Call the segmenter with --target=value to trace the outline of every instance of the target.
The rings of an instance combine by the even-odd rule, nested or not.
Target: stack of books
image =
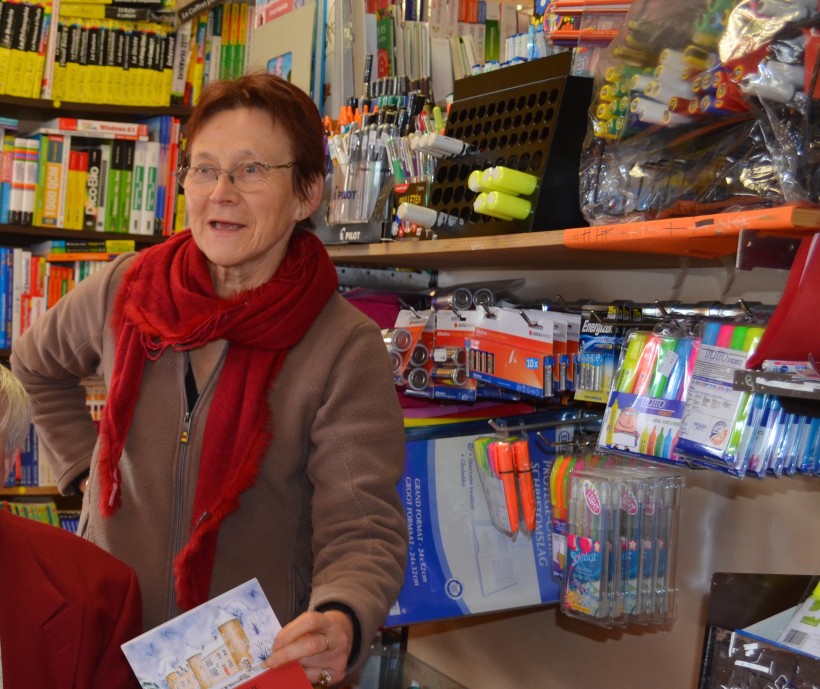
[[[0,221],[12,224],[141,235],[171,235],[176,226],[178,197],[176,181],[173,175],[179,156],[180,119],[170,116],[159,116],[140,122],[121,122],[63,117],[55,118],[24,135],[10,128],[4,134],[2,170],[9,170],[8,177],[0,179]]]

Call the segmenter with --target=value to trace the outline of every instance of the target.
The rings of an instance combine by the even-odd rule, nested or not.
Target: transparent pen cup
[[[346,165],[336,165],[333,170],[331,195],[328,207],[328,223],[332,225],[361,222],[368,222],[371,218],[382,188],[388,178],[388,170],[381,160],[352,162]]]

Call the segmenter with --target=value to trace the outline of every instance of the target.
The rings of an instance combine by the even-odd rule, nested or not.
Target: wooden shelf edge
[[[678,267],[681,261],[678,256],[600,250],[596,253],[587,249],[581,250],[567,247],[564,243],[564,229],[516,234],[439,239],[427,241],[413,240],[368,244],[327,245],[326,249],[334,263],[376,267],[436,269],[491,268],[508,269],[566,269],[581,268],[588,269],[649,268]],[[706,265],[715,265],[714,261],[699,261]]]
[[[132,239],[137,247],[151,245],[163,242],[167,237],[163,236],[143,235],[138,235],[127,233],[97,232],[85,230],[70,230],[59,228],[51,228],[22,225],[14,225],[0,224],[0,244],[6,237],[10,241],[16,241],[26,244],[42,240],[51,239],[113,240]]]
[[[58,497],[61,495],[57,486],[19,486],[15,487],[8,487],[0,488],[0,498],[5,497],[37,496],[40,497],[46,496],[53,497]]]
[[[14,105],[22,115],[21,119],[26,119],[25,114],[40,112],[51,112],[56,116],[61,115],[65,116],[74,113],[89,115],[116,115],[134,119],[156,115],[175,115],[179,117],[186,117],[190,115],[191,108],[187,106],[149,106],[117,105],[68,101],[55,101],[43,99],[34,99],[7,95],[0,95],[0,104]]]
[[[820,208],[792,205],[778,207],[686,217],[668,218],[657,220],[566,229],[564,233],[564,243],[571,248],[587,251],[632,251],[656,254],[661,253],[708,258],[717,258],[735,253],[741,231],[756,230],[767,233],[799,236],[806,233],[820,230]]]

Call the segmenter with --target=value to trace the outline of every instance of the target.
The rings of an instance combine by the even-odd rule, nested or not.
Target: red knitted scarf
[[[191,538],[175,559],[176,592],[180,606],[186,610],[207,601],[219,527],[223,519],[238,507],[240,494],[254,483],[264,453],[270,442],[272,425],[266,396],[290,348],[300,341],[337,287],[336,271],[319,239],[307,231],[297,230],[291,239],[289,249],[275,276],[262,286],[225,300],[215,294],[206,259],[187,231],[141,253],[128,270],[116,297],[113,320],[116,342],[116,357],[106,404],[100,424],[101,448],[99,459],[101,482],[100,510],[106,516],[112,515],[121,504],[119,464],[139,394],[145,361],[158,359],[167,347],[188,351],[222,338],[231,343],[206,422],[191,524]]]

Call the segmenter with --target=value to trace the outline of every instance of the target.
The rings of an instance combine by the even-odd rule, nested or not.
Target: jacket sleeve
[[[34,419],[44,456],[51,465],[61,492],[68,493],[75,477],[89,469],[92,454],[96,441],[96,430],[86,405],[86,392],[82,384],[83,379],[101,374],[104,340],[108,337],[107,328],[108,304],[114,293],[112,278],[119,275],[133,253],[115,260],[84,280],[37,319],[33,325],[14,343],[10,360],[12,370],[24,385],[34,403]]]
[[[397,597],[403,582],[407,554],[408,532],[397,485],[404,469],[405,441],[402,415],[384,343],[375,322],[367,321],[356,327],[339,351],[327,382],[323,401],[312,427],[308,470],[315,492],[312,500],[314,565],[311,608],[338,602],[352,609],[360,625],[362,651],[352,661],[352,668],[359,664]]]

